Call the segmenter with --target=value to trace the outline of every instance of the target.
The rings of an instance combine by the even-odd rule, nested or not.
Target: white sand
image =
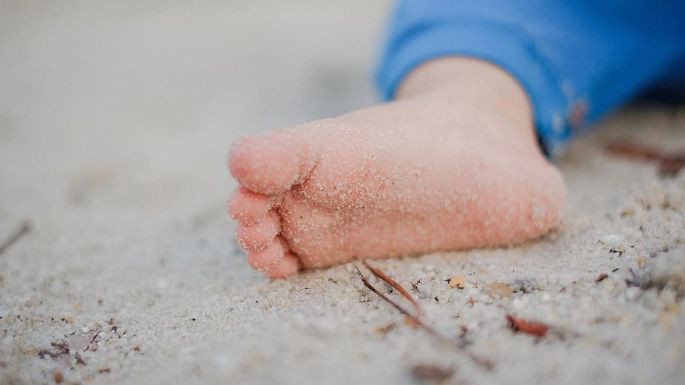
[[[685,149],[685,110],[635,110],[605,123],[602,131],[580,141],[559,163],[569,185],[569,205],[560,231],[538,242],[505,250],[484,250],[375,262],[407,287],[420,278],[419,299],[431,324],[445,335],[456,336],[466,327],[470,350],[493,360],[496,368],[489,372],[473,365],[464,355],[436,343],[429,335],[404,325],[401,315],[363,288],[351,265],[307,273],[286,281],[270,282],[251,270],[232,240],[233,225],[224,213],[225,198],[234,185],[224,169],[227,144],[242,134],[338,113],[373,102],[368,81],[387,3],[351,2],[290,1],[169,4],[94,5],[90,2],[4,2],[0,13],[0,243],[26,220],[33,230],[0,255],[0,384],[53,383],[55,369],[63,373],[64,383],[214,384],[313,383],[411,384],[410,367],[423,362],[454,368],[453,384],[544,383],[567,384],[683,384],[685,376],[685,171],[672,179],[659,178],[653,165],[607,157],[601,145],[612,138],[630,139],[664,149]],[[527,335],[515,335],[507,328],[504,315],[508,313],[549,323],[555,330],[539,342]],[[494,281],[527,288],[501,300],[490,297],[483,288]],[[467,277],[465,290],[450,288],[443,280],[459,273]],[[384,336],[373,330],[394,322],[398,325]],[[61,354],[51,343],[67,342],[71,351]],[[625,279],[642,284],[644,288],[627,286]],[[39,353],[45,349],[56,356],[40,358]],[[595,283],[600,273],[608,273],[608,279]]]

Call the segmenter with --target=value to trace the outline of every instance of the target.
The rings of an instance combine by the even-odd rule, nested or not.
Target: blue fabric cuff
[[[543,150],[550,156],[555,155],[572,136],[571,119],[571,98],[565,95],[563,88],[563,80],[541,53],[534,41],[524,30],[502,23],[488,20],[463,18],[419,23],[414,24],[391,37],[377,73],[378,87],[384,100],[393,99],[400,83],[413,70],[426,61],[440,57],[451,56],[466,56],[480,59],[499,66],[516,78],[528,94],[533,107],[535,123]]]

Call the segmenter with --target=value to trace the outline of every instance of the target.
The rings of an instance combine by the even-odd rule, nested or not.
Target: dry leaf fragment
[[[60,384],[63,382],[64,378],[63,373],[58,369],[59,370],[55,370],[53,378],[55,383]]]
[[[508,297],[512,295],[514,291],[508,284],[501,282],[494,282],[486,285],[486,292],[490,295],[494,297],[499,297],[504,298]]]
[[[452,377],[454,373],[454,369],[439,366],[431,364],[419,364],[412,367],[411,372],[412,376],[417,380],[422,381],[438,383],[441,383]]]
[[[413,328],[417,328],[420,326],[417,319],[414,317],[409,316],[405,316],[404,319],[404,323],[408,326],[409,326]]]
[[[596,278],[595,283],[599,283],[603,281],[607,278],[608,278],[608,274],[606,273],[602,273]]]
[[[450,288],[453,288],[464,289],[466,285],[466,278],[462,275],[455,275],[450,279],[448,284]]]
[[[543,323],[534,321],[530,321],[515,317],[511,315],[506,315],[506,320],[507,318],[509,328],[516,333],[520,332],[523,333],[535,336],[540,338],[546,335],[550,328],[548,325]]]
[[[394,322],[392,322],[388,324],[387,325],[378,327],[374,329],[374,332],[379,333],[377,334],[385,335],[396,327],[396,323]]]

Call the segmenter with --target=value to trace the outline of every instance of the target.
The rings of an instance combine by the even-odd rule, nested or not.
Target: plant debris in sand
[[[513,316],[508,314],[506,317],[509,327],[513,332],[518,333],[523,333],[531,335],[540,338],[544,337],[550,329],[550,326],[544,323],[535,321],[531,321],[519,318]]]
[[[29,222],[23,222],[7,239],[0,243],[0,255],[2,254],[15,244],[18,241],[23,237],[31,232],[32,228]]]
[[[372,285],[357,266],[354,266],[364,286],[396,309],[405,316],[405,323],[424,330],[429,334],[436,338],[439,342],[456,349],[463,353],[479,366],[491,371],[495,367],[493,362],[468,350],[461,344],[440,333],[424,322],[421,318],[422,310],[420,306],[410,293],[394,280],[378,268],[373,267],[363,260],[363,263],[375,276],[394,288],[415,307],[416,314],[413,314],[408,310]]]
[[[664,177],[674,177],[685,165],[685,154],[681,153],[668,153],[643,146],[627,143],[611,143],[606,145],[606,148],[609,153],[622,157],[631,159],[644,160],[654,162],[659,166],[659,174]]]
[[[411,368],[411,373],[413,378],[420,381],[425,382],[438,383],[442,383],[446,381],[452,377],[454,373],[453,369],[431,364],[417,364]]]

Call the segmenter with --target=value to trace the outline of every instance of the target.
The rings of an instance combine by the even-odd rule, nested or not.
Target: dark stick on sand
[[[30,226],[29,222],[23,222],[21,226],[17,229],[4,241],[0,245],[0,256],[24,236],[28,234],[31,230],[31,226]]]
[[[368,264],[367,260],[363,260],[362,263],[377,277],[382,280],[395,289],[415,307],[416,313],[417,318],[422,315],[422,310],[420,306],[413,296],[406,290],[397,282],[388,276],[382,271]]]
[[[391,305],[401,313],[415,326],[424,330],[442,343],[459,351],[467,355],[476,364],[490,371],[495,367],[493,362],[472,352],[465,349],[465,348],[448,337],[443,335],[422,321],[419,315],[422,314],[421,308],[416,300],[398,283],[388,276],[378,268],[373,268],[365,261],[362,263],[377,277],[400,292],[401,295],[409,300],[417,310],[417,315],[414,315],[406,309],[373,286],[361,272],[359,268],[355,265],[357,271],[364,286]]]
[[[611,143],[606,145],[606,148],[609,153],[626,158],[633,159],[644,160],[654,162],[659,166],[659,172],[661,176],[672,177],[676,175],[685,165],[685,154],[681,153],[667,153],[654,149],[638,145],[627,143]]]

